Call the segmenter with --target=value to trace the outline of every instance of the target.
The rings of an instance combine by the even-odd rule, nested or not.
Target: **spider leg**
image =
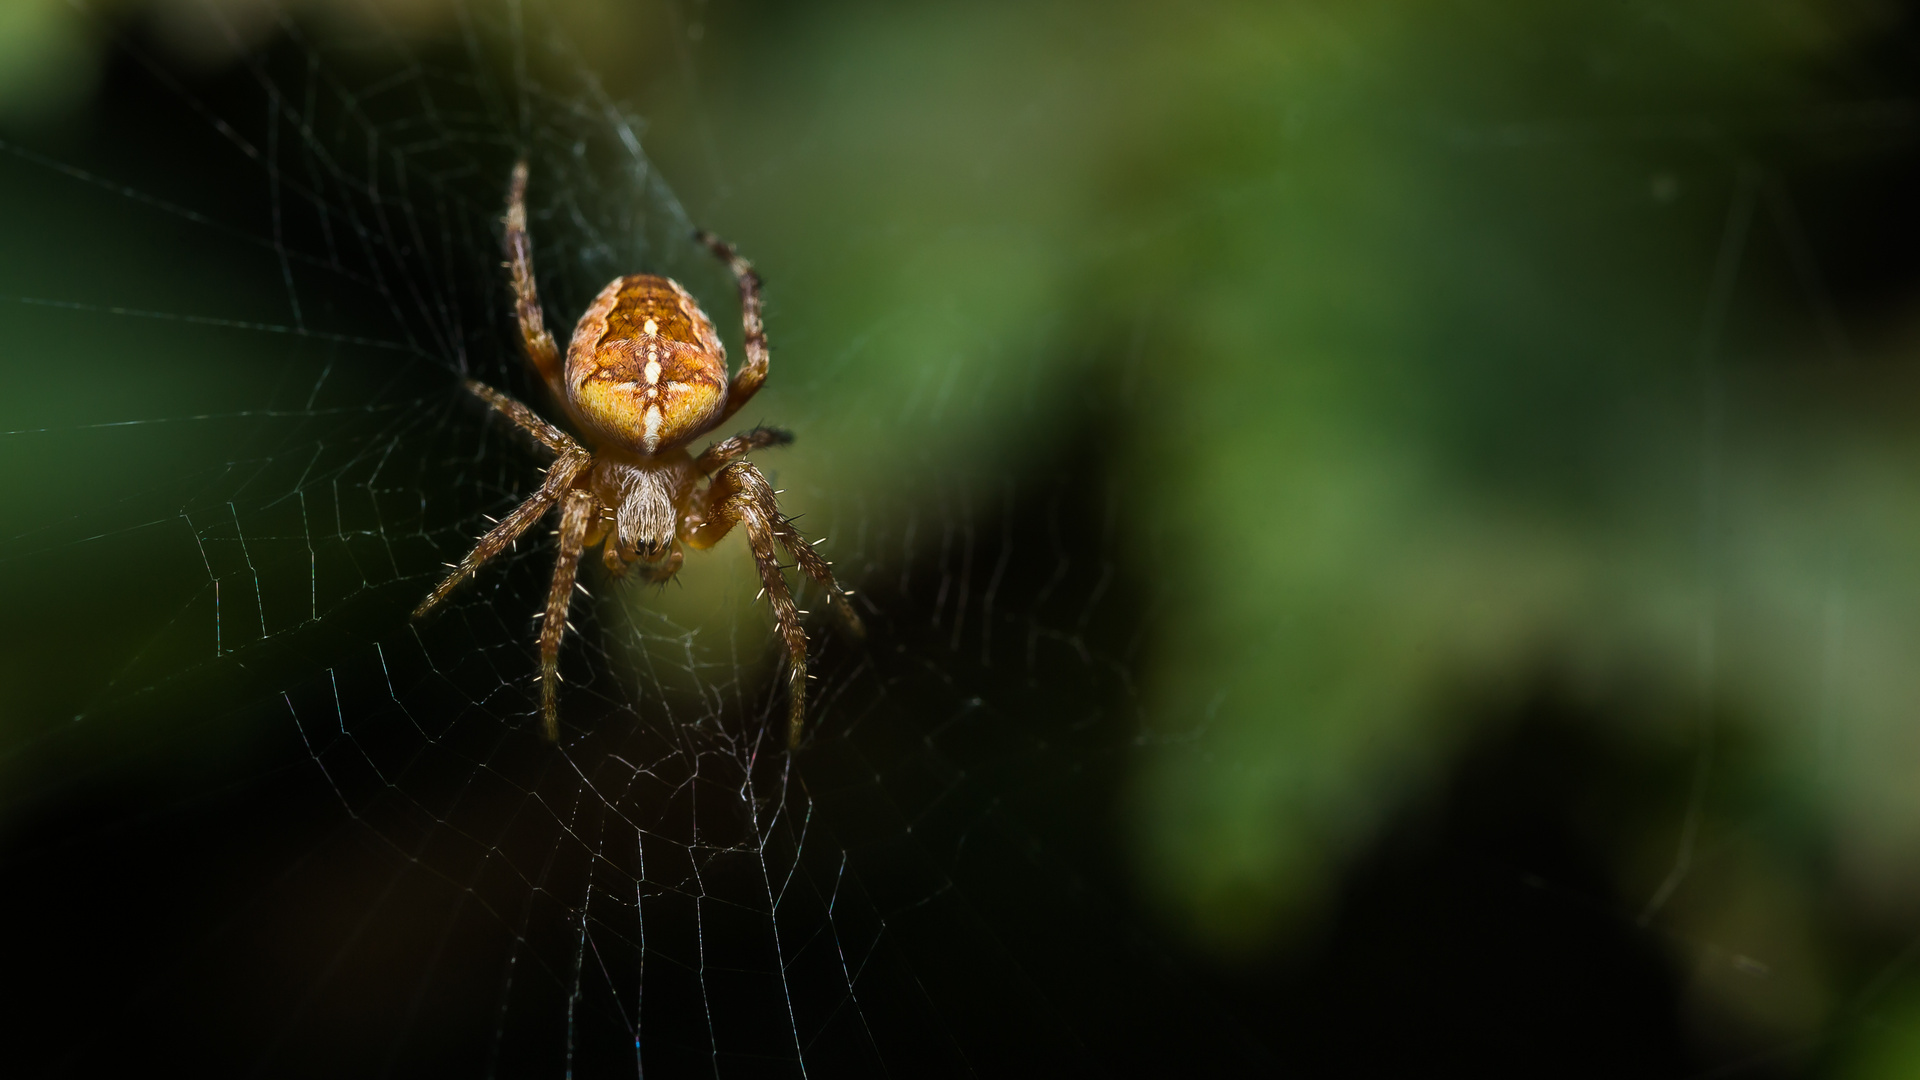
[[[745,362],[731,380],[725,409],[716,424],[739,410],[757,391],[766,378],[769,362],[769,353],[761,314],[760,279],[750,262],[738,255],[733,247],[709,232],[702,230],[695,233],[694,239],[706,246],[721,260],[726,263],[736,279],[741,298]]]
[[[558,734],[557,707],[558,655],[567,627],[567,616],[588,529],[598,512],[598,503],[590,492],[575,489],[566,492],[561,505],[560,548],[540,633],[543,731],[547,741],[556,741]]]
[[[505,244],[515,298],[515,311],[525,353],[549,388],[564,402],[565,396],[558,350],[551,335],[546,329],[533,271],[530,240],[528,236],[525,203],[528,168],[526,161],[520,160],[514,167],[511,178],[508,205],[505,218]]]
[[[592,462],[591,453],[575,445],[549,467],[543,486],[481,538],[469,554],[429,595],[412,614],[415,619],[424,616],[443,600],[463,581],[474,574],[481,566],[507,548],[516,538],[545,514],[549,507],[568,491]]]
[[[560,429],[545,421],[524,404],[481,382],[469,379],[465,384],[469,391],[481,398],[558,456],[582,449],[577,442]]]
[[[774,535],[795,559],[800,569],[826,589],[836,609],[855,636],[864,636],[864,626],[847,599],[848,594],[838,584],[831,570],[831,563],[821,557],[814,547],[804,539],[787,518],[779,514],[776,507],[772,516]]]
[[[792,443],[794,438],[791,432],[775,428],[758,427],[750,431],[730,437],[711,446],[695,460],[694,467],[700,475],[708,475],[755,450]]]
[[[841,612],[857,634],[862,626],[845,600],[825,561],[816,554],[780,512],[775,494],[760,472],[749,462],[736,462],[720,470],[704,494],[704,518],[688,527],[683,538],[692,547],[704,549],[721,540],[737,523],[745,528],[750,548],[775,617],[776,627],[787,646],[790,659],[789,720],[788,747],[797,746],[804,727],[807,641],[797,608],[778,564],[775,542],[787,547],[807,573],[827,586]]]

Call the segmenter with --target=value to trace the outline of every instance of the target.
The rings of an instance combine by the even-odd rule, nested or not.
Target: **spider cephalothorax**
[[[505,226],[517,318],[526,355],[566,414],[594,449],[590,451],[511,397],[473,380],[466,386],[557,455],[542,487],[491,530],[413,614],[422,616],[553,507],[560,507],[560,551],[540,631],[544,733],[557,739],[557,660],[579,560],[587,548],[603,543],[606,568],[620,576],[635,562],[649,581],[666,582],[682,565],[682,547],[709,548],[737,525],[742,525],[790,658],[788,745],[796,745],[803,728],[807,641],[777,559],[775,543],[790,553],[801,570],[823,585],[855,633],[861,625],[828,566],[779,510],[774,492],[753,465],[741,459],[753,450],[792,441],[785,431],[760,428],[722,440],[693,457],[684,445],[725,421],[758,390],[768,371],[768,352],[760,315],[759,280],[751,266],[722,241],[703,231],[696,238],[731,267],[742,301],[746,363],[728,380],[724,348],[705,313],[678,282],[652,275],[630,275],[609,283],[580,318],[563,362],[545,324],[533,276],[524,200],[528,166],[522,161],[513,170]]]

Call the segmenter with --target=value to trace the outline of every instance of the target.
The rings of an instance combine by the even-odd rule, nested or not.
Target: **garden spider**
[[[735,274],[741,298],[746,362],[728,382],[724,348],[706,314],[678,282],[652,275],[629,275],[610,282],[582,315],[568,345],[564,365],[544,321],[532,268],[525,207],[526,161],[512,169],[504,235],[522,343],[528,359],[592,451],[502,392],[470,379],[466,387],[526,431],[556,456],[540,489],[495,526],[412,614],[422,617],[556,505],[560,509],[559,552],[540,631],[543,728],[546,739],[557,740],[557,663],[578,564],[587,549],[604,542],[604,564],[617,577],[636,561],[646,581],[669,581],[682,564],[682,546],[707,549],[742,524],[790,658],[788,746],[796,746],[803,729],[808,643],[775,553],[776,542],[791,554],[800,569],[824,586],[853,633],[862,627],[826,562],[781,513],[769,483],[743,456],[758,449],[792,442],[789,432],[762,427],[719,441],[694,458],[685,445],[731,417],[761,387],[769,362],[756,272],[730,246],[707,232],[694,234]]]

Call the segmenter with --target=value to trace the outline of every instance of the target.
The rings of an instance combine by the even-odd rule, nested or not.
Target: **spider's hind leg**
[[[732,378],[721,420],[738,411],[757,391],[765,380],[769,365],[769,353],[761,308],[761,279],[750,263],[729,244],[706,230],[694,233],[694,239],[706,247],[729,268],[735,277],[741,301],[742,316],[744,363]]]
[[[557,395],[564,399],[560,354],[553,338],[544,326],[544,317],[532,266],[531,243],[528,236],[525,197],[528,174],[527,161],[516,162],[511,176],[507,210],[503,221],[508,262],[515,299],[515,313],[525,354],[543,380]]]

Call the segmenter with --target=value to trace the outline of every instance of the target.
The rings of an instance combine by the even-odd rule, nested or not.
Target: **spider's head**
[[[619,536],[625,548],[622,554],[627,560],[652,564],[671,557],[677,523],[674,502],[676,472],[656,468],[609,464],[609,475],[617,476],[615,511]]]
[[[567,393],[578,416],[604,438],[650,457],[707,431],[721,415],[728,392],[724,350],[706,316],[676,282],[649,275],[634,275],[611,283],[582,318],[569,348],[566,376]]]

